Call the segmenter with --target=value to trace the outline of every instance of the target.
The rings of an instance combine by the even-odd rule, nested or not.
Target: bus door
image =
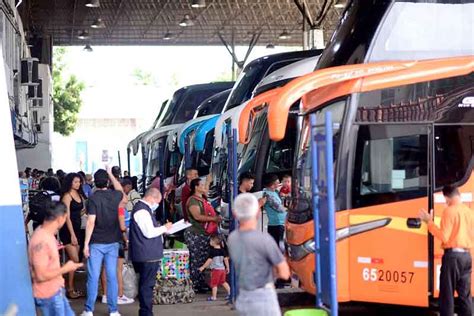
[[[473,170],[474,164],[474,125],[450,125],[444,124],[442,125],[435,125],[434,132],[434,175],[435,189],[433,199],[434,204],[433,206],[435,223],[439,226],[443,211],[446,206],[444,198],[442,194],[442,187],[446,185],[458,185],[462,200],[469,207],[474,209],[474,203],[473,199],[474,191],[474,174]],[[432,276],[432,290],[434,298],[439,296],[439,282],[441,263],[443,252],[440,241],[434,238],[432,252],[433,267]],[[474,282],[471,286],[474,294]]]
[[[428,306],[429,288],[428,235],[426,225],[422,225],[418,217],[419,209],[429,209],[430,183],[430,143],[432,126],[428,125],[384,124],[358,125],[353,174],[352,195],[352,208],[349,212],[349,226],[338,229],[337,240],[349,238],[349,284],[351,300],[417,306]]]

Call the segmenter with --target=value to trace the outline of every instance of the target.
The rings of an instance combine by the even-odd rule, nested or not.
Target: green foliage
[[[151,86],[152,85],[156,86],[157,84],[155,79],[152,73],[144,70],[142,69],[137,68],[133,70],[132,75],[135,81],[134,84],[137,85]]]
[[[80,110],[82,103],[81,93],[85,87],[84,83],[78,80],[76,76],[72,75],[65,78],[64,72],[66,65],[64,61],[64,57],[67,51],[64,47],[54,48],[53,57],[53,93],[54,115],[54,130],[62,135],[67,136],[73,133],[76,127],[77,121],[77,116]]]

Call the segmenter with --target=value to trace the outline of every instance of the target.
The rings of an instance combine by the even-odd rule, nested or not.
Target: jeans
[[[45,299],[35,298],[35,305],[40,309],[43,316],[73,316],[75,315],[73,311],[70,306],[69,302],[66,297],[64,288],[62,288],[54,296]]]
[[[471,290],[471,270],[472,260],[469,252],[459,253],[446,251],[442,258],[442,262],[440,280],[440,292],[439,296],[440,312],[440,316],[450,316],[454,315],[454,291],[456,291],[458,295],[458,316],[471,316],[472,311]]]
[[[140,305],[139,312],[139,316],[153,316],[153,307],[152,303],[153,299],[153,292],[156,281],[156,276],[158,269],[161,263],[157,261],[155,262],[133,262],[135,272],[139,274],[139,289],[138,296]]]
[[[98,284],[101,271],[102,263],[104,260],[107,280],[107,300],[108,308],[110,313],[117,312],[118,285],[117,276],[117,266],[119,243],[103,244],[90,244],[89,251],[90,249],[90,256],[87,262],[87,268],[88,272],[87,279],[87,297],[85,305],[85,311],[89,311],[93,312],[98,292]]]
[[[285,226],[281,225],[277,225],[275,226],[268,226],[267,228],[268,234],[270,234],[273,238],[282,252],[284,252],[284,240]]]
[[[260,288],[262,289],[255,289],[257,290],[248,291],[241,289],[239,290],[239,294],[237,298],[236,305],[236,309],[238,312],[239,316],[280,316],[281,312],[277,296],[275,289]]]

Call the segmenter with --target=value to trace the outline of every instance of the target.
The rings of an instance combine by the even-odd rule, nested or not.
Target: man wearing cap
[[[420,219],[427,223],[429,231],[442,242],[443,253],[440,280],[440,286],[439,303],[441,316],[450,316],[454,315],[454,291],[457,291],[459,306],[458,315],[463,316],[472,315],[471,286],[471,270],[472,262],[470,250],[474,244],[474,211],[463,204],[458,189],[454,186],[445,186],[443,189],[443,194],[446,200],[447,207],[443,212],[439,229],[432,220],[433,212],[429,213],[424,210],[420,210]]]
[[[107,171],[103,169],[99,169],[94,175],[94,180],[96,187],[96,191],[90,198],[87,205],[88,219],[87,219],[85,243],[84,248],[84,255],[87,259],[87,298],[82,316],[93,316],[94,309],[97,296],[99,276],[100,276],[102,264],[104,261],[107,280],[107,302],[110,316],[119,316],[117,305],[118,290],[117,271],[117,263],[119,247],[119,243],[122,239],[122,234],[119,221],[119,207],[124,207],[127,202],[127,198],[123,191],[122,186],[113,174],[111,170],[107,167]],[[108,189],[109,181],[113,186],[114,190]]]
[[[236,304],[236,308],[240,316],[276,316],[281,315],[281,313],[274,284],[274,278],[288,279],[290,275],[289,267],[286,261],[277,245],[269,234],[262,232],[257,229],[258,224],[259,204],[257,199],[253,194],[247,193],[242,193],[236,197],[234,204],[234,215],[238,219],[240,224],[239,229],[231,233],[228,240],[230,255],[232,261],[235,267],[239,288],[239,293]]]

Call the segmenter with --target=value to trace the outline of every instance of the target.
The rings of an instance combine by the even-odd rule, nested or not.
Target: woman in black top
[[[78,173],[70,173],[65,177],[63,185],[61,201],[67,206],[67,218],[66,223],[59,232],[59,236],[61,241],[65,247],[69,259],[75,262],[79,262],[79,251],[84,242],[83,232],[81,229],[81,216],[84,209],[84,194],[82,190],[83,179]],[[83,294],[75,290],[74,281],[74,272],[69,272],[68,279],[67,294],[69,298],[74,299],[83,296]]]

